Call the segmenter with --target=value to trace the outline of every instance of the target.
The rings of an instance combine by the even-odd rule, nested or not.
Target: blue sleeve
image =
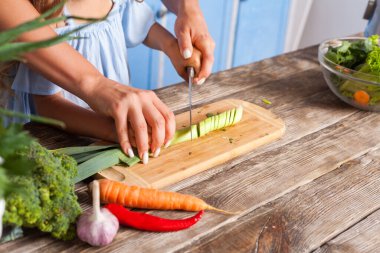
[[[380,4],[378,4],[372,17],[369,21],[365,30],[365,36],[368,37],[375,34],[380,34]]]
[[[18,67],[12,86],[12,89],[18,92],[22,92],[30,94],[41,95],[50,95],[55,94],[63,90],[58,86],[46,79],[42,76],[29,68],[24,64],[20,64]]]
[[[141,3],[135,0],[121,0],[120,7],[121,16],[122,20],[122,25],[124,32],[125,40],[127,47],[132,47],[136,46],[140,44],[144,41],[147,36],[150,29],[155,22],[154,15],[152,10],[146,3],[142,2]]]

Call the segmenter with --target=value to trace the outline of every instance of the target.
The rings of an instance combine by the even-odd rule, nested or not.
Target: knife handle
[[[194,78],[194,73],[195,75],[194,71],[194,67],[188,66],[187,68],[187,72],[190,78]]]

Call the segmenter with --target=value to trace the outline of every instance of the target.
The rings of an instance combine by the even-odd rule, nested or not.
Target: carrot
[[[191,211],[212,210],[228,214],[235,214],[233,213],[218,209],[209,205],[202,200],[193,196],[174,192],[166,192],[151,188],[144,188],[136,186],[129,186],[123,183],[106,179],[98,180],[100,189],[100,201],[103,203],[109,203],[118,204],[129,207],[134,208],[168,210],[180,210]]]
[[[369,101],[370,101],[370,97],[368,93],[362,90],[359,90],[354,93],[354,100],[358,103],[364,105],[368,105]]]

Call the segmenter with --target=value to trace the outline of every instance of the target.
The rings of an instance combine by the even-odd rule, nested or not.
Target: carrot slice
[[[366,92],[362,90],[359,90],[354,93],[354,100],[358,103],[364,105],[368,105],[368,104],[370,100],[370,95]]]

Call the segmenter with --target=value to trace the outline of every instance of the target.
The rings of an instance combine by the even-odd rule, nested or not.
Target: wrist
[[[189,15],[189,13],[196,13],[200,10],[199,1],[197,0],[177,0],[176,8],[175,10],[175,14],[180,15],[184,15],[182,14]]]
[[[95,95],[96,95],[97,90],[102,84],[102,83],[106,82],[107,78],[105,77],[99,72],[100,73],[94,73],[86,75],[84,75],[80,78],[78,82],[78,86],[80,87],[80,93],[82,93],[77,95],[80,97],[87,102],[90,99]]]

